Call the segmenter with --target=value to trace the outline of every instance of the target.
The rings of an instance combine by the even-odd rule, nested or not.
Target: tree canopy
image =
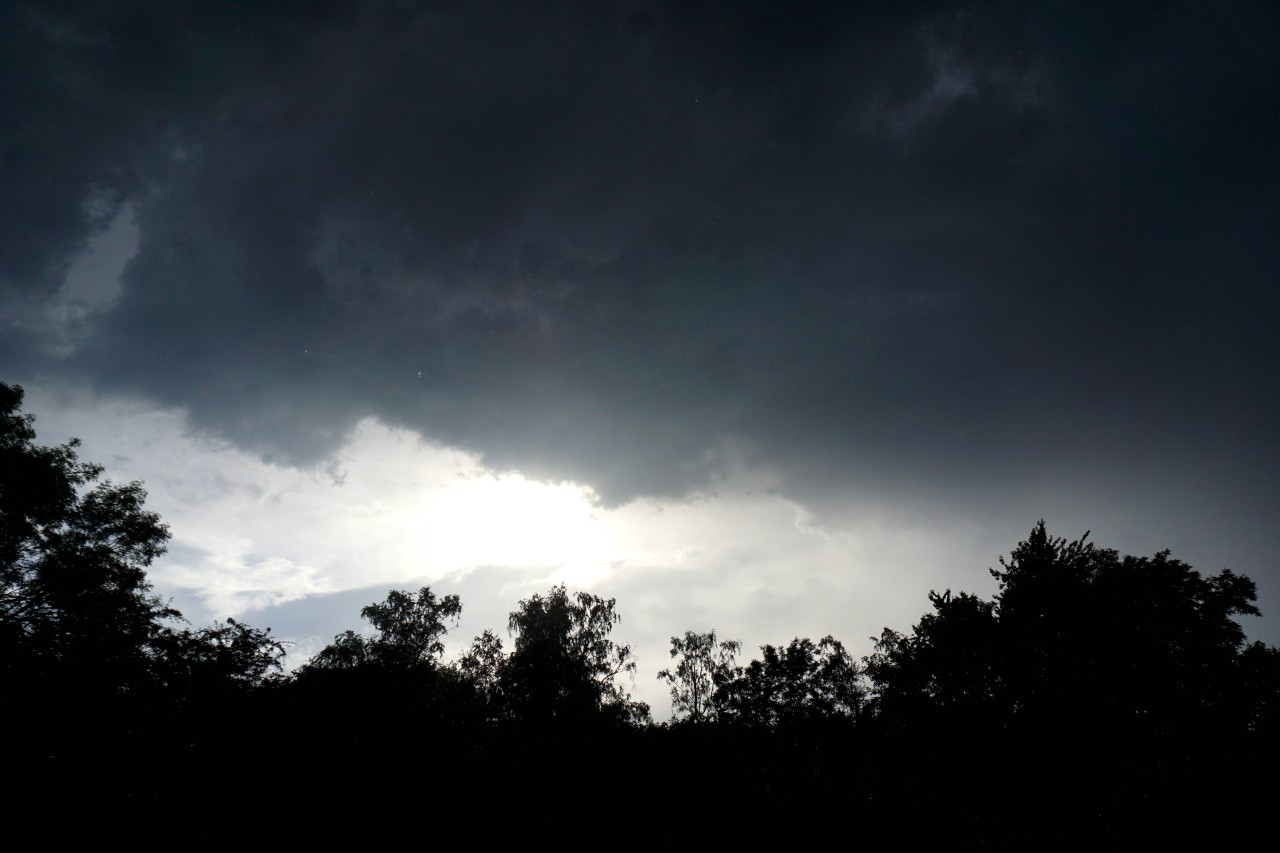
[[[794,638],[785,648],[767,644],[761,647],[761,658],[753,659],[746,667],[737,667],[721,681],[713,698],[721,719],[754,726],[784,726],[824,719],[856,717],[866,696],[860,667],[840,642],[828,635],[816,643],[808,638]]]
[[[361,617],[371,623],[377,633],[371,639],[350,630],[338,635],[306,665],[306,670],[339,670],[373,666],[389,669],[412,669],[418,667],[435,667],[444,652],[443,638],[451,625],[455,626],[463,609],[458,595],[449,595],[439,598],[425,585],[416,593],[400,590],[391,590],[384,601],[371,603],[362,608]]]
[[[520,602],[518,609],[510,614],[508,628],[514,639],[514,649],[502,668],[500,679],[504,704],[515,717],[534,722],[601,720],[632,722],[648,718],[648,706],[634,702],[617,681],[618,675],[635,673],[636,666],[630,646],[615,644],[609,636],[620,617],[615,610],[616,599],[604,599],[581,591],[570,596],[563,584],[552,588],[545,596],[536,594]]]
[[[699,633],[688,631],[683,638],[671,637],[670,657],[677,662],[675,668],[661,670],[657,677],[669,684],[673,712],[677,715],[684,714],[691,723],[701,723],[714,715],[715,706],[713,700],[716,690],[734,677],[734,660],[742,645],[736,640],[717,641],[715,632]]]
[[[0,696],[0,717],[15,751],[46,762],[70,744],[86,758],[99,750],[116,750],[110,761],[124,761],[137,738],[191,745],[194,731],[209,731],[207,720],[225,715],[250,692],[280,677],[285,646],[265,631],[230,619],[221,624],[194,630],[186,626],[181,614],[155,595],[145,571],[164,552],[170,533],[157,514],[145,508],[146,493],[139,481],[122,484],[102,479],[103,467],[79,460],[77,439],[55,447],[37,445],[33,415],[22,413],[23,388],[0,383],[0,660],[5,684]]]
[[[1235,616],[1258,613],[1254,582],[1225,570],[1207,578],[1165,551],[1150,557],[1120,556],[1115,550],[1096,547],[1086,536],[1074,541],[1049,535],[1042,520],[992,573],[999,589],[991,602],[969,594],[929,593],[933,607],[907,636],[886,628],[866,662],[882,717],[941,713],[1036,726],[1070,724],[1071,729],[1114,727],[1151,732],[1169,732],[1203,726],[1251,726],[1243,682],[1245,635]]]
[[[0,383],[0,630],[10,682],[43,682],[42,695],[52,685],[102,697],[145,691],[155,681],[155,667],[169,624],[180,615],[154,595],[145,570],[164,550],[170,532],[156,514],[144,508],[146,493],[140,483],[99,482],[103,468],[79,460],[77,439],[53,448],[35,445],[34,416],[20,412],[24,389]]]

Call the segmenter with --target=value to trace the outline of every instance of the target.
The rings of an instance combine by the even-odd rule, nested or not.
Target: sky
[[[1280,514],[1280,8],[1272,3],[866,3],[34,2],[0,5],[0,381],[22,385],[42,444],[77,438],[114,481],[143,480],[173,539],[149,577],[196,625],[232,616],[288,639],[294,664],[306,659],[393,587],[462,595],[462,624],[449,636],[451,656],[487,627],[502,634],[517,601],[561,583],[618,601],[616,639],[633,644],[639,667],[631,692],[665,718],[668,638],[694,629],[757,646],[832,634],[860,657],[885,626],[906,631],[928,608],[929,589],[996,593],[989,571],[1043,517],[1051,533],[1145,556],[1164,549],[1208,574],[1227,568],[1256,580],[1263,617],[1242,620],[1251,638],[1280,643],[1280,574],[1272,544]]]

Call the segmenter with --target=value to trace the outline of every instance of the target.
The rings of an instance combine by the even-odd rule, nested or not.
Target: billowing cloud
[[[503,4],[327,3],[301,16],[274,6],[251,13],[199,2],[136,6],[13,2],[4,11],[0,175],[1,364],[15,378],[75,374],[102,389],[181,407],[195,427],[273,462],[323,463],[371,416],[533,479],[585,484],[609,507],[643,496],[677,498],[709,488],[736,466],[763,472],[825,521],[877,496],[898,506],[941,502],[1038,517],[1056,502],[1120,515],[1142,501],[1178,519],[1204,509],[1227,525],[1274,516],[1280,501],[1269,473],[1277,468],[1277,198],[1278,15],[1273,5],[1138,4],[1125,11],[942,3],[798,10],[791,4]],[[48,306],[67,304],[66,269],[95,236],[119,227],[123,210],[136,225],[118,293],[96,303],[51,345]]]

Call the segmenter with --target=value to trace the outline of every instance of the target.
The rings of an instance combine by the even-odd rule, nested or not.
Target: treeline
[[[1050,535],[1041,521],[995,571],[996,596],[929,592],[930,609],[908,633],[885,629],[868,655],[856,659],[832,636],[764,646],[746,662],[741,643],[694,631],[671,639],[670,662],[657,675],[670,689],[673,719],[660,725],[625,689],[639,673],[631,649],[610,639],[619,618],[614,600],[557,587],[519,602],[502,634],[485,630],[457,660],[445,661],[443,640],[462,612],[459,596],[396,590],[360,611],[369,632],[345,631],[294,673],[284,672],[285,646],[269,632],[233,620],[196,630],[153,593],[144,570],[164,549],[169,530],[145,505],[142,486],[101,481],[102,467],[78,460],[76,441],[55,448],[36,445],[33,418],[21,412],[22,388],[0,383],[0,625],[9,775],[30,800],[179,812],[196,807],[232,811],[246,795],[300,808],[336,801],[345,815],[395,807],[471,808],[478,793],[511,784],[517,792],[498,801],[486,831],[496,838],[554,824],[569,809],[578,825],[605,828],[642,805],[664,815],[674,802],[697,805],[712,821],[651,823],[649,832],[664,840],[804,837],[806,815],[839,814],[876,833],[900,830],[952,850],[1025,845],[1029,835],[1152,838],[1176,825],[1179,839],[1218,831],[1205,809],[1259,809],[1275,791],[1270,783],[1241,788],[1253,762],[1273,759],[1280,725],[1280,650],[1247,640],[1236,616],[1257,614],[1254,582],[1225,570],[1208,578],[1165,552],[1142,558]]]

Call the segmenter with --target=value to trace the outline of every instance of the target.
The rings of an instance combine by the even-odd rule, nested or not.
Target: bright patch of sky
[[[742,639],[750,653],[760,644],[834,633],[856,656],[870,652],[869,636],[887,625],[905,630],[924,611],[930,585],[982,585],[983,572],[1006,543],[989,540],[978,530],[943,526],[926,536],[912,524],[866,508],[845,528],[819,525],[803,507],[773,490],[767,476],[742,470],[699,497],[678,503],[635,502],[612,510],[598,507],[587,489],[571,483],[545,483],[487,470],[471,455],[420,440],[415,434],[368,419],[360,424],[341,453],[322,469],[281,467],[189,431],[181,411],[29,386],[24,409],[37,414],[38,441],[47,445],[82,437],[82,458],[103,463],[110,479],[145,481],[149,504],[172,528],[170,550],[149,571],[158,593],[171,600],[196,625],[231,616],[259,626],[286,625],[276,633],[294,644],[290,662],[299,664],[343,628],[360,629],[359,608],[393,589],[429,585],[439,594],[462,594],[464,621],[450,636],[451,656],[487,627],[505,636],[506,616],[521,599],[558,583],[618,600],[617,640],[634,645],[640,668],[633,690],[665,718],[668,698],[654,675],[667,661],[670,636],[716,629],[721,637]],[[288,604],[327,600],[346,603],[290,618]],[[954,559],[958,543],[974,562]]]

